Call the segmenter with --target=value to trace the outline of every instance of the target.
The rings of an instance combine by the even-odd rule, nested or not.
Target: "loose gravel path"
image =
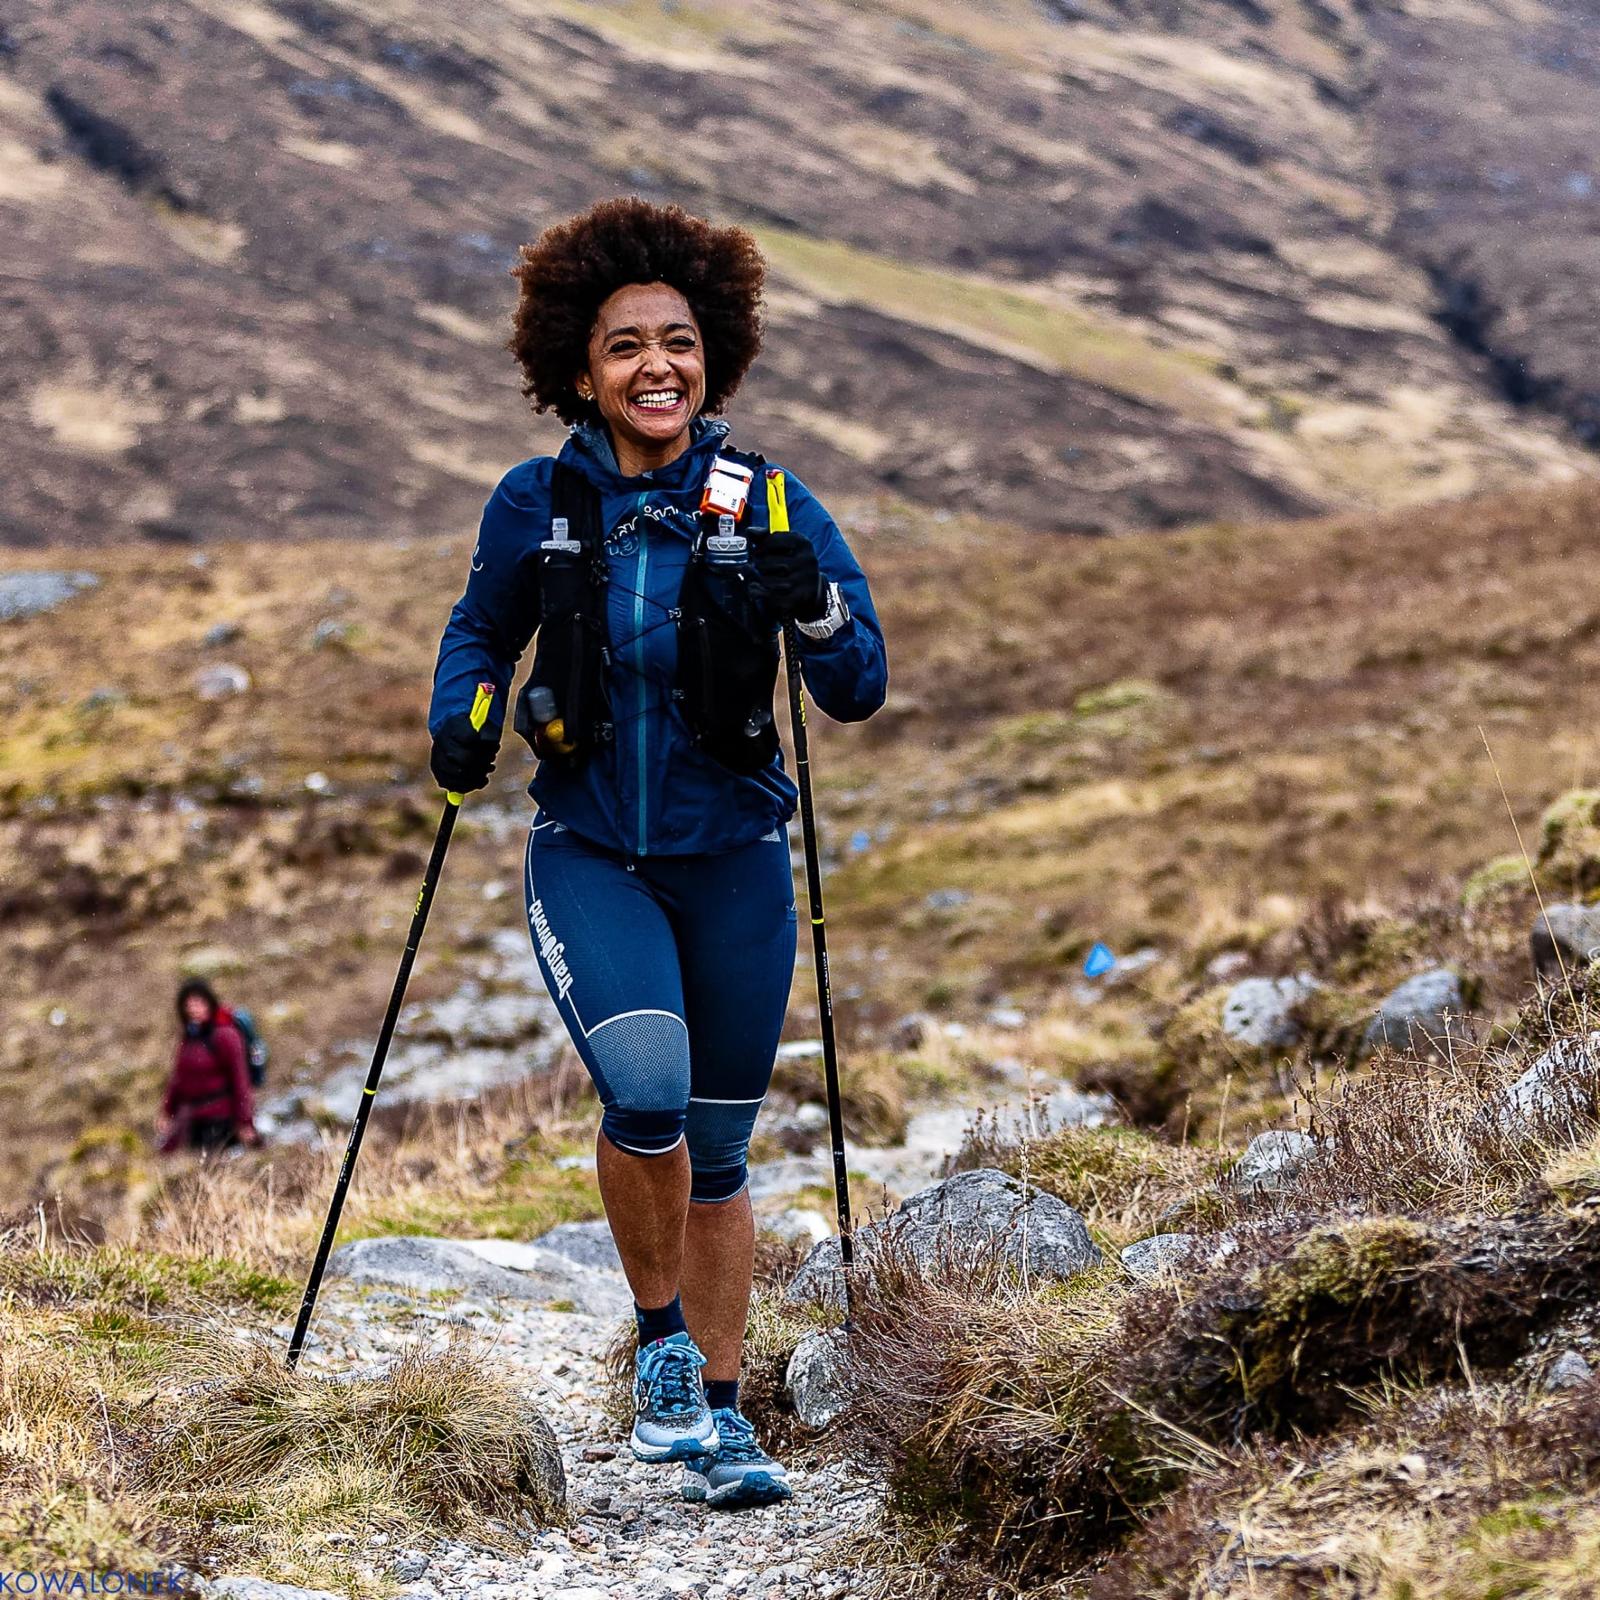
[[[378,1535],[364,1549],[372,1570],[398,1580],[405,1600],[806,1600],[858,1600],[871,1592],[873,1577],[839,1547],[876,1520],[882,1487],[861,1469],[837,1461],[813,1467],[787,1461],[796,1496],[782,1506],[721,1514],[680,1500],[679,1468],[639,1465],[627,1453],[624,1431],[604,1416],[605,1378],[600,1361],[631,1301],[622,1275],[581,1256],[582,1283],[549,1291],[611,1315],[550,1311],[539,1302],[490,1298],[493,1280],[469,1273],[457,1280],[449,1306],[431,1303],[424,1279],[405,1289],[332,1278],[325,1283],[303,1369],[337,1372],[384,1362],[421,1338],[443,1342],[463,1322],[492,1347],[494,1363],[523,1385],[560,1440],[569,1489],[570,1527],[540,1532],[514,1557],[447,1540],[422,1551],[391,1547]],[[927,1110],[913,1120],[905,1142],[891,1150],[853,1150],[852,1165],[901,1195],[934,1182],[972,1113],[970,1105]],[[991,1114],[1032,1117],[1044,1107],[1055,1123],[1099,1121],[1109,1111],[1106,1101],[1052,1083],[1042,1099],[1020,1078],[994,1091]],[[751,1190],[763,1215],[790,1203],[785,1197],[816,1177],[816,1156],[753,1167]],[[239,1578],[216,1582],[211,1592],[234,1600],[312,1600],[321,1593]],[[533,1265],[505,1257],[519,1247],[488,1243],[468,1247],[510,1267]]]
[[[625,1438],[603,1413],[605,1381],[599,1358],[617,1329],[608,1319],[463,1299],[444,1312],[410,1305],[397,1293],[360,1294],[343,1285],[331,1286],[318,1312],[319,1348],[307,1351],[306,1370],[337,1369],[384,1360],[429,1331],[443,1339],[453,1323],[468,1322],[493,1349],[495,1362],[521,1380],[560,1440],[568,1481],[572,1526],[538,1534],[521,1554],[510,1558],[449,1541],[426,1552],[369,1547],[372,1565],[402,1579],[407,1600],[681,1600],[723,1600],[758,1596],[765,1600],[841,1600],[866,1593],[863,1573],[832,1558],[830,1550],[844,1534],[856,1532],[877,1512],[878,1488],[844,1464],[807,1468],[788,1462],[796,1496],[782,1506],[732,1513],[711,1512],[678,1498],[679,1467],[647,1467],[628,1456]]]

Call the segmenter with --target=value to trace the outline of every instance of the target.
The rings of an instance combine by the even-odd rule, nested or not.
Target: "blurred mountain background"
[[[516,245],[598,196],[632,190],[754,227],[773,264],[769,349],[736,407],[739,431],[835,495],[886,491],[917,504],[1097,533],[1354,507],[1382,508],[1589,473],[1600,420],[1593,280],[1600,84],[1595,5],[1548,0],[1013,0],[784,5],[768,0],[163,0],[12,0],[0,9],[0,420],[7,442],[0,541],[20,546],[460,532],[504,466],[560,437],[548,419],[530,425],[505,343]]]

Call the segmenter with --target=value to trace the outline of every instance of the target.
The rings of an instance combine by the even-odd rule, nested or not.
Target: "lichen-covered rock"
[[[1271,1130],[1255,1137],[1230,1171],[1229,1177],[1235,1187],[1246,1192],[1276,1192],[1288,1187],[1303,1166],[1318,1150],[1320,1143],[1310,1135],[1296,1130]]]
[[[1594,955],[1600,955],[1600,905],[1588,906],[1567,902],[1549,904],[1536,919],[1530,934],[1530,951],[1536,974],[1557,981],[1563,973],[1587,965]]]
[[[886,1246],[905,1253],[926,1269],[946,1260],[958,1267],[996,1253],[1036,1281],[1064,1279],[1102,1261],[1080,1214],[1054,1196],[1035,1189],[1025,1191],[1018,1180],[991,1168],[961,1173],[912,1196],[885,1220],[858,1229],[854,1236],[856,1272],[870,1274],[875,1253]],[[818,1300],[842,1310],[843,1290],[839,1239],[831,1237],[815,1246],[790,1284],[785,1297],[797,1305]]]
[[[1460,976],[1448,968],[1436,968],[1405,980],[1383,999],[1363,1038],[1363,1053],[1370,1053],[1382,1046],[1424,1054],[1442,1052],[1452,1031],[1459,1032],[1466,1004]]]
[[[441,1289],[481,1298],[543,1302],[565,1302],[581,1312],[599,1316],[624,1315],[631,1307],[631,1297],[621,1276],[579,1265],[554,1251],[516,1241],[496,1240],[462,1241],[416,1236],[395,1236],[355,1240],[337,1249],[328,1261],[327,1275],[359,1283],[395,1285],[423,1295]]]
[[[1158,1234],[1125,1246],[1118,1257],[1130,1276],[1140,1281],[1153,1281],[1190,1259],[1198,1242],[1198,1235],[1180,1232]]]
[[[220,663],[202,669],[195,674],[193,680],[195,691],[199,698],[206,701],[217,701],[245,693],[250,689],[252,681],[250,675],[243,667],[230,663]]]
[[[1594,1109],[1600,1077],[1600,1030],[1583,1037],[1559,1040],[1540,1055],[1521,1077],[1489,1102],[1482,1115],[1502,1134],[1535,1136],[1568,1129]]]
[[[1294,1011],[1297,1005],[1321,987],[1309,973],[1291,977],[1243,979],[1229,990],[1223,1002],[1220,1021],[1223,1033],[1238,1044],[1257,1049],[1289,1049],[1300,1040],[1303,1029]]]
[[[609,1224],[601,1220],[560,1223],[532,1242],[537,1247],[552,1251],[579,1265],[619,1273],[624,1269]]]
[[[848,1407],[852,1391],[848,1365],[848,1333],[842,1329],[833,1329],[807,1336],[795,1348],[787,1368],[785,1384],[797,1417],[805,1427],[816,1430],[825,1428]]]

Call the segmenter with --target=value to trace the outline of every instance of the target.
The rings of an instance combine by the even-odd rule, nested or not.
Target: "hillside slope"
[[[532,0],[177,0],[22,3],[0,31],[1,416],[11,447],[0,502],[0,541],[16,544],[462,532],[501,469],[558,435],[527,423],[503,342],[515,245],[598,195],[633,189],[755,225],[775,264],[770,351],[740,408],[745,433],[832,492],[885,487],[918,502],[1086,532],[1411,501],[1590,469],[1562,425],[1511,405],[1495,357],[1475,354],[1434,318],[1445,292],[1423,268],[1450,245],[1414,203],[1396,234],[1387,151],[1427,137],[1413,101],[1378,93],[1397,53],[1373,15],[1352,3],[960,4],[915,0],[873,6]],[[1448,91],[1505,48],[1513,20],[1486,9],[1487,25],[1459,30]],[[1593,346],[1582,318],[1550,324],[1544,343],[1581,368]],[[1495,236],[1520,237],[1563,199],[1543,192]],[[1432,27],[1431,11],[1400,5],[1384,27]],[[1557,286],[1582,280],[1577,249],[1555,262]],[[1589,106],[1590,80],[1575,78],[1560,115]]]
[[[935,524],[902,505],[863,505],[845,520],[873,580],[891,646],[892,686],[886,710],[859,729],[817,722],[816,756],[841,1015],[852,1056],[873,1057],[905,1012],[922,1007],[971,1028],[997,1004],[1023,1004],[1041,1032],[992,1046],[1140,1093],[1149,1076],[1151,1031],[1221,951],[1293,970],[1297,938],[1348,938],[1352,920],[1453,897],[1467,873],[1517,847],[1483,742],[1487,737],[1525,833],[1554,796],[1596,779],[1600,608],[1582,583],[1600,492],[1587,484],[1422,511],[1078,544],[962,518]],[[171,987],[184,967],[203,966],[267,1016],[278,1086],[313,1084],[363,1059],[385,999],[435,814],[420,713],[438,631],[471,549],[455,541],[220,545],[202,557],[151,546],[92,552],[99,583],[52,614],[0,626],[0,970],[13,997],[0,1038],[0,1094],[31,1137],[13,1152],[0,1207],[76,1191],[86,1212],[119,1205],[169,1056]],[[527,962],[517,893],[528,755],[509,735],[492,789],[467,807],[415,986],[418,999],[443,999],[480,978],[506,940]],[[1081,957],[1094,938],[1163,957],[1112,1005],[1084,1010],[1075,995]],[[1527,905],[1481,950],[1491,1012],[1525,988]],[[249,673],[245,693],[201,700],[196,675],[227,664]],[[791,1008],[795,1033],[812,1026],[804,969]],[[1426,909],[1402,948],[1430,947]],[[1585,887],[1555,876],[1544,887],[1555,898]],[[238,630],[229,643],[202,642],[217,625]]]

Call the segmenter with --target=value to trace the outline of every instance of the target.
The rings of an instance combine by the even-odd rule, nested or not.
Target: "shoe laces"
[[[757,1443],[753,1425],[738,1411],[731,1409],[719,1409],[714,1412],[720,1443],[718,1454],[719,1459],[737,1461],[755,1461],[769,1459]]]
[[[693,1413],[703,1406],[703,1393],[698,1375],[707,1360],[693,1343],[661,1340],[648,1345],[640,1352],[637,1376],[641,1392],[648,1394],[653,1409],[666,1414]]]

